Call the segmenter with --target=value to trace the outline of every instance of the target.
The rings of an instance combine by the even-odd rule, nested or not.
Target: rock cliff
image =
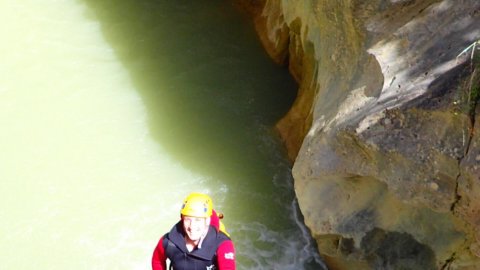
[[[473,47],[460,56],[461,51],[480,39],[480,1],[476,0],[301,0],[278,0],[246,1],[241,3],[252,12],[259,37],[270,55],[277,63],[286,64],[299,83],[298,96],[291,110],[277,125],[284,139],[294,164],[295,189],[305,221],[330,269],[477,269],[480,264],[480,143],[479,100],[478,50]]]

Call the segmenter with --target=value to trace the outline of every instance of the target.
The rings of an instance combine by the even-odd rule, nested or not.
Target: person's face
[[[193,217],[189,216],[183,216],[183,224],[184,230],[189,239],[193,241],[197,241],[201,239],[206,233],[208,229],[210,222],[210,218]]]

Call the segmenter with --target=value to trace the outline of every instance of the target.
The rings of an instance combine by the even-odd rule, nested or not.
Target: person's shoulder
[[[217,233],[217,237],[223,241],[228,241],[226,240],[232,241],[232,240],[229,235],[222,231],[218,231]]]

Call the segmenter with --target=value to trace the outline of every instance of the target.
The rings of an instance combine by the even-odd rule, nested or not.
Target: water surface
[[[237,12],[228,1],[121,1],[27,0],[21,1],[5,0],[0,3],[0,33],[6,42],[0,43],[0,122],[2,129],[0,136],[0,231],[0,269],[132,269],[149,269],[151,253],[158,240],[177,220],[181,199],[193,190],[211,193],[217,208],[226,214],[225,223],[237,246],[239,269],[321,269],[308,237],[296,216],[290,166],[272,125],[288,110],[294,98],[296,86],[285,69],[274,65],[263,51],[248,20]]]

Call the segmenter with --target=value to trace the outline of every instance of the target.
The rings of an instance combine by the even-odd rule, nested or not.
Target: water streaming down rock
[[[273,64],[264,53],[248,23],[223,1],[180,3],[168,1],[50,1],[2,1],[0,11],[7,27],[0,28],[1,34],[11,43],[2,43],[2,55],[0,85],[0,124],[9,127],[1,132],[2,157],[0,175],[2,179],[0,225],[0,269],[26,269],[35,261],[38,269],[148,269],[151,252],[158,239],[177,219],[181,199],[192,189],[210,193],[219,209],[226,214],[225,222],[237,245],[239,269],[321,269],[322,265],[295,212],[290,166],[271,127],[290,106],[295,94],[295,85],[286,71]]]

